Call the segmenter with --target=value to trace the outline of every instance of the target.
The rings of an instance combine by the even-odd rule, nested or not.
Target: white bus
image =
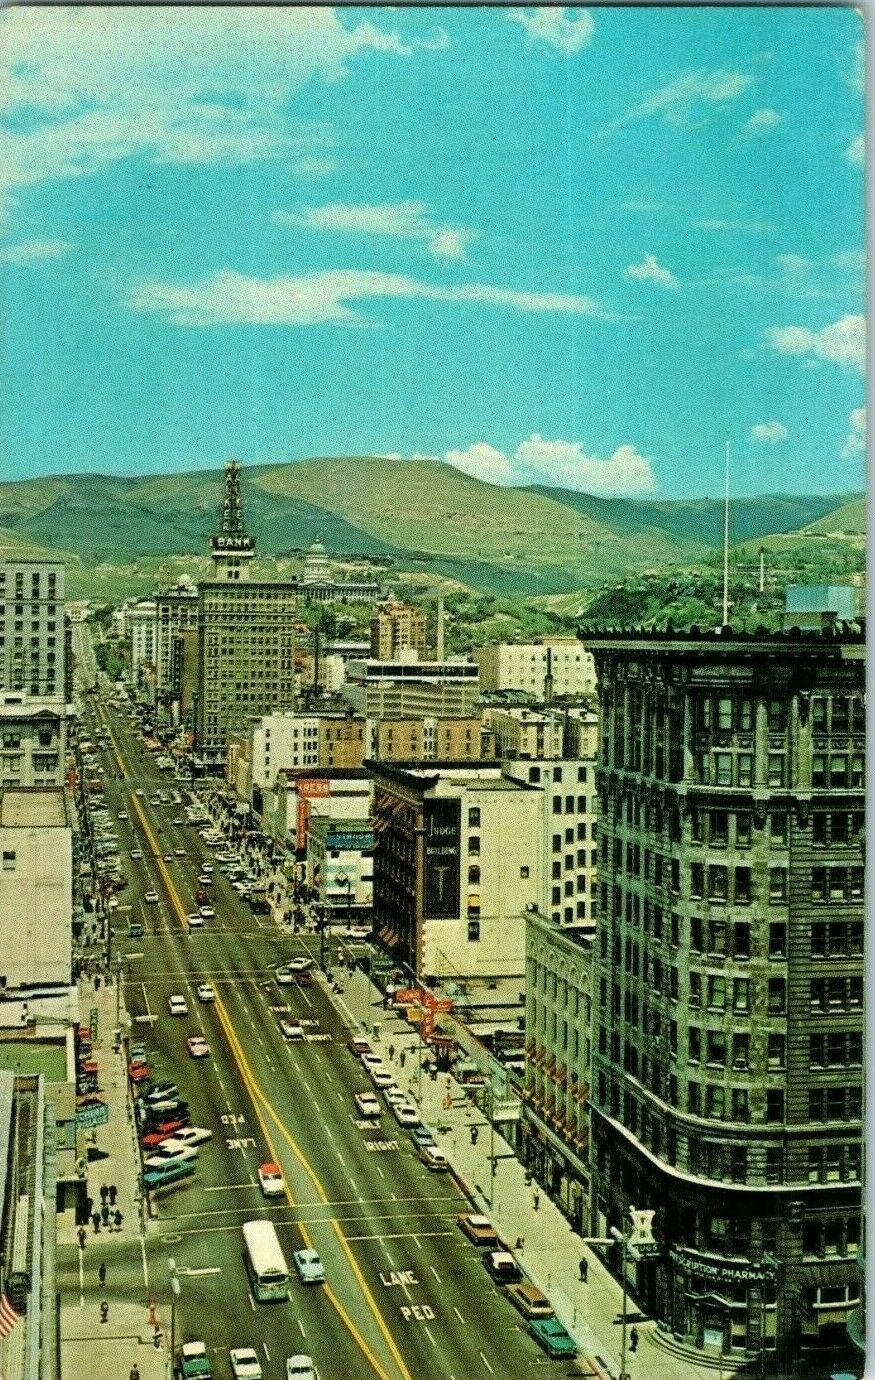
[[[255,1299],[260,1302],[289,1300],[289,1271],[273,1223],[265,1220],[253,1220],[244,1223],[242,1227],[245,1247],[244,1256]]]

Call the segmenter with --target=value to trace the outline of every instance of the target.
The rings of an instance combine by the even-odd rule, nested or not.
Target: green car
[[[574,1358],[577,1353],[577,1346],[568,1332],[554,1316],[550,1318],[538,1318],[530,1320],[528,1327],[529,1332],[547,1353],[550,1358]]]

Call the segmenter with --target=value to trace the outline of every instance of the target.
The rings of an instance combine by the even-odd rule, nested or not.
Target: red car
[[[144,1149],[154,1149],[178,1130],[182,1129],[185,1123],[179,1120],[170,1120],[159,1124],[154,1130],[149,1132],[142,1137],[142,1145]]]
[[[147,1081],[151,1078],[151,1070],[148,1064],[142,1061],[134,1060],[129,1064],[128,1073],[131,1082],[136,1084]]]

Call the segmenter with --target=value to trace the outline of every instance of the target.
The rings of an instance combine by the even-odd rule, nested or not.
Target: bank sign
[[[457,918],[460,912],[461,801],[457,799],[425,799],[424,804],[424,915],[429,918]]]

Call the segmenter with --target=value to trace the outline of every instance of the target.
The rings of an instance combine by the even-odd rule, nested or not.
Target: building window
[[[766,1103],[765,1118],[767,1122],[783,1122],[784,1118],[785,1096],[783,1089],[768,1089],[766,1093]]]
[[[773,959],[782,959],[786,957],[787,951],[787,927],[785,922],[772,922],[769,926],[769,957]]]
[[[744,753],[740,753],[737,758],[738,776],[738,785],[741,787],[751,787],[753,779],[753,758],[752,754]]]
[[[767,1067],[772,1070],[784,1069],[786,1060],[786,1042],[783,1034],[773,1032],[768,1035],[767,1048]]]
[[[787,901],[787,870],[783,868],[769,868],[769,901],[773,903],[781,903]]]
[[[767,1009],[769,1014],[784,1014],[786,1009],[786,981],[782,978],[768,978]]]
[[[2,854],[2,864],[3,870],[11,871],[16,869],[16,852],[4,850]]]
[[[478,942],[480,939],[480,919],[468,919],[467,937],[469,942]]]

